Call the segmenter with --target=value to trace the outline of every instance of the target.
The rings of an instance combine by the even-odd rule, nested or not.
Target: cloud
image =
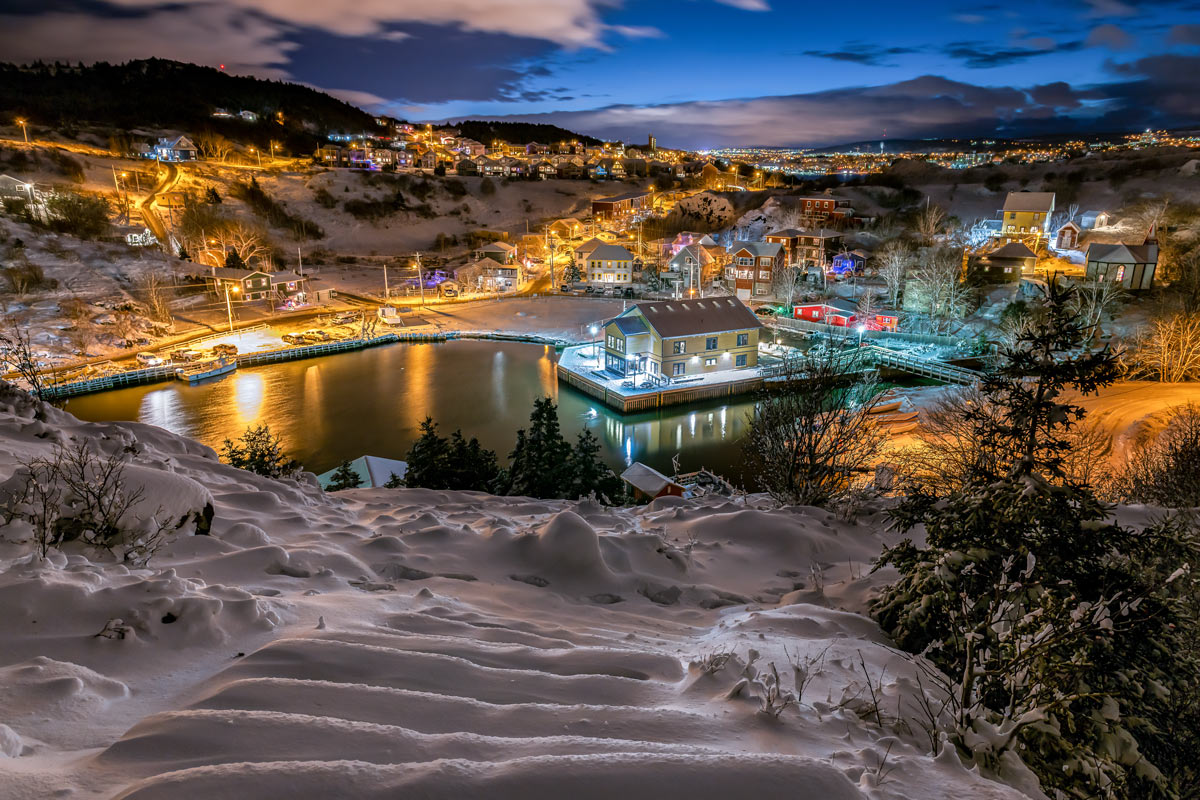
[[[831,51],[811,50],[803,51],[804,55],[838,61],[875,66],[885,65],[888,56],[908,54],[919,52],[918,48],[904,47],[892,47],[882,48],[861,42],[846,43],[843,50]]]
[[[1124,29],[1112,24],[1102,24],[1093,29],[1088,36],[1085,43],[1090,47],[1105,47],[1112,50],[1127,50],[1133,45],[1133,39]]]
[[[765,0],[716,0],[718,3],[747,11],[769,11],[770,7]]]
[[[1200,88],[1200,56],[1165,55],[1107,66],[1117,80],[1076,88],[1060,81],[1031,87],[981,86],[930,75],[879,86],[854,87],[805,94],[652,105],[615,105],[595,110],[512,116],[508,119],[551,123],[605,137],[640,141],[651,131],[663,142],[676,146],[700,148],[729,145],[812,146],[872,140],[886,130],[890,138],[963,137],[988,135],[1016,137],[1049,133],[1104,132],[1129,128],[1131,120],[1157,127],[1180,127],[1200,123],[1200,112],[1193,99]]]
[[[1113,17],[1125,17],[1137,15],[1138,11],[1133,5],[1122,0],[1085,0],[1090,9],[1086,16],[1094,18]]]
[[[959,13],[951,16],[952,20],[965,24],[980,24],[987,21],[987,17],[981,14],[967,13]]]
[[[157,57],[214,66],[225,63],[229,71],[267,78],[287,78],[289,74],[285,67],[297,45],[285,38],[289,29],[230,8],[173,7],[150,14],[134,14],[115,17],[76,12],[53,12],[37,15],[0,15],[0,28],[5,34],[4,59],[17,63],[44,60],[124,62],[132,58]]]
[[[1168,43],[1188,46],[1193,45],[1200,45],[1200,24],[1180,24],[1172,27],[1169,32],[1167,39]]]
[[[995,47],[980,41],[958,41],[947,44],[942,50],[945,55],[962,62],[964,66],[973,69],[987,69],[1009,65],[1056,52],[1067,52],[1081,49],[1084,43],[1080,41],[1057,42],[1047,37],[1034,37],[1025,39],[1018,39],[1018,45],[1010,47]]]

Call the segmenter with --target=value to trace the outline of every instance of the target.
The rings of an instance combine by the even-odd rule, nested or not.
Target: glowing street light
[[[22,127],[23,131],[25,144],[28,145],[29,143],[27,128],[27,121],[22,118],[16,119],[16,124]]]
[[[593,338],[593,343],[594,357],[598,362],[598,339],[596,338],[598,334],[598,329],[596,325],[592,325],[589,330]]]
[[[856,327],[859,335],[859,345],[861,348],[863,335],[866,329],[866,325],[860,324]]]
[[[256,154],[257,158],[258,165],[261,169],[261,152],[254,148],[250,148],[250,153]]]
[[[227,303],[227,309],[229,329],[231,334],[233,331],[233,325],[231,305],[230,292],[237,293],[240,291],[240,287],[236,285],[231,285],[228,281],[225,284],[225,295]]]

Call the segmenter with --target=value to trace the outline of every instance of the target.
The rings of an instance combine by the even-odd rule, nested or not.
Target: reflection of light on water
[[[625,462],[626,466],[630,466],[632,463],[632,439],[625,439]]]
[[[265,393],[265,381],[262,374],[258,372],[237,372],[233,378],[234,399],[236,404],[239,426],[243,428],[253,426],[259,419]]]
[[[722,440],[726,438],[727,408],[725,405],[720,408],[720,437]]]
[[[677,424],[676,429],[675,444],[675,448],[678,450],[682,448],[682,424]]]
[[[695,438],[696,432],[696,412],[691,412],[688,417],[689,427],[689,434],[691,438]]]
[[[143,398],[137,416],[137,420],[160,427],[177,434],[186,435],[190,432],[186,423],[186,419],[181,410],[180,396],[176,388],[149,391]]]

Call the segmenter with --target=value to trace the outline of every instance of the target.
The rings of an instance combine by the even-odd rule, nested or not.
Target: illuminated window
[[[686,352],[686,342],[682,340],[673,342],[673,354],[682,354]]]
[[[717,362],[717,358],[706,358],[703,364],[707,367],[716,366]]]
[[[737,347],[748,346],[749,335],[748,333],[742,333],[737,335]]]

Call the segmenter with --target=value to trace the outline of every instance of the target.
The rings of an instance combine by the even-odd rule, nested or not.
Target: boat
[[[214,361],[205,362],[191,367],[176,369],[176,375],[179,379],[188,381],[190,385],[205,380],[220,377],[234,372],[237,368],[237,360],[230,358],[221,358]]]

